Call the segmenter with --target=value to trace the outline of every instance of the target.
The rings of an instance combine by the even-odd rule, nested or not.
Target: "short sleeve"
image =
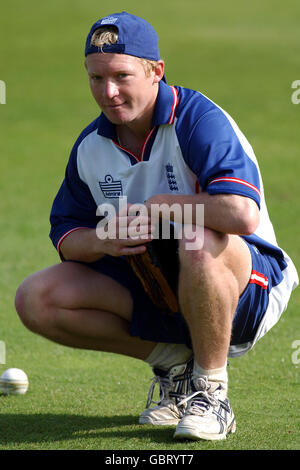
[[[58,249],[62,240],[72,231],[82,228],[95,228],[99,220],[96,214],[97,207],[95,202],[87,185],[79,177],[77,166],[77,146],[74,146],[65,172],[65,178],[54,200],[51,211],[50,218],[51,229],[50,233],[50,237],[55,247]]]
[[[197,177],[201,189],[213,195],[224,193],[240,195],[254,199],[259,207],[261,198],[260,191],[260,175],[256,158],[251,146],[232,118],[223,110],[210,100],[200,93],[194,93],[186,103],[177,123],[177,134],[184,158],[187,164]]]

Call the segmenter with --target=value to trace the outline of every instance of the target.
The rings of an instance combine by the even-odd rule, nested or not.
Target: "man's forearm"
[[[196,204],[203,204],[204,208],[204,226],[213,230],[223,233],[243,235],[249,235],[255,231],[259,222],[259,211],[255,202],[251,199],[242,196],[226,194],[212,195],[204,192],[196,195],[178,195],[164,194],[153,196],[145,203],[151,216],[153,205],[160,206],[164,204],[169,208],[174,204],[179,204],[181,220],[175,220],[176,222],[192,224],[197,224]],[[70,260],[86,262],[93,262],[103,257],[107,253],[112,254],[103,241],[98,238],[95,229],[86,228],[71,232],[63,241],[60,247],[61,253],[66,260]],[[185,211],[185,205],[189,205],[192,209],[191,213],[192,217],[188,220],[183,219],[186,213],[190,214],[190,211]],[[166,210],[167,216],[171,216],[171,220],[174,220],[172,212]],[[114,255],[121,255],[121,252]]]
[[[255,231],[259,222],[259,210],[257,205],[254,200],[242,196],[229,194],[211,195],[204,192],[196,195],[182,195],[162,194],[151,197],[147,202],[147,207],[151,208],[154,204],[161,205],[166,204],[169,208],[174,204],[179,204],[181,207],[180,215],[181,213],[184,219],[185,212],[189,214],[189,211],[185,211],[185,205],[191,205],[192,209],[192,220],[183,220],[184,223],[197,223],[196,208],[196,204],[203,204],[204,208],[204,226],[213,230],[225,233],[244,235],[249,235]],[[172,221],[174,220],[172,213],[171,214]],[[180,222],[179,219],[174,221]]]
[[[65,260],[70,260],[86,262],[92,262],[96,261],[101,258],[106,254],[101,251],[101,240],[97,237],[95,229],[86,228],[77,230],[70,233],[62,242],[60,247],[60,251],[63,256]]]

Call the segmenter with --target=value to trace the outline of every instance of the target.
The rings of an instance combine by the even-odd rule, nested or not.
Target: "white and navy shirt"
[[[145,141],[139,158],[118,144],[115,126],[102,114],[83,131],[73,147],[67,167],[63,183],[54,201],[50,217],[51,225],[50,237],[58,250],[63,239],[73,231],[84,227],[95,228],[100,219],[96,215],[97,207],[104,203],[113,204],[117,210],[119,206],[119,197],[126,196],[128,203],[142,203],[155,194],[179,194],[191,195],[204,191],[210,194],[236,194],[253,199],[261,210],[260,223],[255,233],[243,238],[257,246],[259,250],[273,254],[280,264],[281,270],[289,274],[291,290],[298,284],[298,278],[294,265],[286,253],[278,247],[272,224],[269,218],[264,196],[263,185],[257,161],[253,149],[232,118],[215,103],[199,92],[177,86],[169,86],[161,81],[153,117],[153,125]]]

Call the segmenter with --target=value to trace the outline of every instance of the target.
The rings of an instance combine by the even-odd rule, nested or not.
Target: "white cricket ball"
[[[13,395],[24,394],[27,392],[29,384],[28,378],[26,374],[23,370],[16,368],[11,368],[4,371],[0,379],[0,391],[4,394],[9,395]]]

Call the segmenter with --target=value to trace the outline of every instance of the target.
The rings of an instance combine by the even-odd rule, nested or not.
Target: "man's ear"
[[[163,60],[158,60],[160,61],[157,61],[156,65],[154,68],[154,74],[153,83],[157,83],[163,78],[164,74],[165,65]]]

